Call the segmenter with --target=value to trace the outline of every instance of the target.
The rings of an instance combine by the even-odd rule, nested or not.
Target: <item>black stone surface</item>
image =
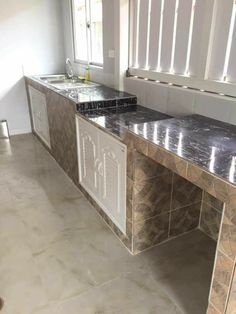
[[[135,124],[144,123],[148,123],[148,122],[172,118],[165,114],[137,105],[129,104],[124,104],[126,105],[121,105],[117,107],[103,109],[97,110],[87,110],[80,112],[85,117],[92,122],[105,129],[109,132],[121,138],[124,128],[132,128]]]
[[[162,147],[171,152],[199,166],[231,183],[236,184],[236,126],[198,115],[192,115],[186,117],[134,125],[128,129],[136,134],[143,137],[147,140]]]
[[[78,104],[77,109],[78,111],[106,107],[111,107],[111,105],[116,106],[122,103],[129,103],[136,104],[137,100],[136,96],[130,94],[125,92],[119,91],[102,85],[94,87],[82,88],[75,91],[68,92],[68,96],[72,99]],[[100,102],[100,107],[95,105]],[[104,106],[101,105],[105,102]]]

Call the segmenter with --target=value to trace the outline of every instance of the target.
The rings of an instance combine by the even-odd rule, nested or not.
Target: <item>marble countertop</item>
[[[130,131],[137,135],[154,144],[158,145],[171,152],[203,168],[209,172],[231,183],[236,184],[236,126],[198,115],[192,115],[181,118],[176,118],[165,120],[139,124],[135,124],[129,127]]]
[[[26,78],[34,81],[42,85],[64,97],[65,97],[73,102],[77,105],[77,109],[79,112],[81,107],[82,110],[90,108],[95,108],[97,102],[102,107],[106,103],[112,103],[114,107],[118,101],[124,100],[122,102],[136,103],[137,101],[136,96],[125,92],[119,91],[101,84],[94,86],[78,88],[65,90],[60,90],[47,83],[42,80],[40,80],[40,76],[26,76]]]
[[[156,121],[164,119],[168,119],[172,117],[161,113],[157,111],[152,110],[142,106],[133,104],[129,104],[127,105],[119,106],[115,108],[105,108],[97,110],[86,110],[79,113],[91,122],[104,129],[113,135],[117,136],[117,137],[121,138],[123,133],[124,129],[130,128],[132,129],[134,125],[142,123],[148,123],[152,121]]]

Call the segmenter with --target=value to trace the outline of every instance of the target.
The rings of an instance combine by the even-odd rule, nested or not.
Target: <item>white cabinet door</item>
[[[101,200],[104,209],[107,214],[120,229],[125,233],[126,227],[126,154],[126,146],[117,140],[103,132],[100,132],[100,138],[99,136],[100,146],[100,163],[98,168],[100,176]]]
[[[33,122],[33,126],[35,131],[48,147],[50,147],[50,141],[49,128],[48,121],[47,108],[46,97],[45,95],[34,88],[30,86],[29,87],[29,92],[31,109]]]
[[[36,90],[30,86],[29,88],[30,102],[32,115],[33,125],[35,131],[39,136],[41,132],[40,124],[41,118],[41,111],[40,113],[41,106],[39,100],[39,98],[37,94],[37,90]]]
[[[99,182],[97,169],[98,161],[99,163],[98,156],[98,137],[97,128],[93,127],[92,125],[87,123],[81,119],[78,118],[76,121],[77,127],[78,152],[79,166],[79,175],[80,183],[93,198],[97,201],[99,201]]]
[[[120,142],[83,119],[76,117],[77,133],[78,151],[79,173],[80,183],[123,233],[126,233],[126,158],[127,154],[125,145]]]

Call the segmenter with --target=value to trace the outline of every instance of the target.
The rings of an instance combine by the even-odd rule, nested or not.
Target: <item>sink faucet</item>
[[[68,78],[72,79],[74,76],[72,64],[70,59],[68,57],[66,60],[66,64],[67,74]]]

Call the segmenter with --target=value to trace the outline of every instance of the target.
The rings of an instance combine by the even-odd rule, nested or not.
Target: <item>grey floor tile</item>
[[[215,255],[216,243],[208,237],[199,231],[194,231],[179,238],[173,240],[154,249],[149,250],[142,254],[142,258],[153,277],[159,282],[165,291],[184,313],[189,314],[205,314],[208,302],[208,298]]]
[[[59,314],[66,314],[64,313],[76,314],[82,310],[84,314],[119,314],[123,313],[127,314],[131,313],[144,314],[156,313],[167,314],[180,314],[181,312],[177,307],[163,291],[160,285],[146,273],[138,272],[134,272],[122,276],[101,286],[94,288],[78,297],[59,304],[56,308],[56,312]]]
[[[106,226],[102,229],[91,232],[91,230],[87,231],[74,230],[67,233],[67,238],[75,250],[76,252],[76,259],[78,263],[82,263],[87,266],[88,270],[92,275],[97,284],[100,284],[111,280],[124,273],[130,272],[134,269],[143,269],[144,264],[139,256],[132,256],[123,245]]]

